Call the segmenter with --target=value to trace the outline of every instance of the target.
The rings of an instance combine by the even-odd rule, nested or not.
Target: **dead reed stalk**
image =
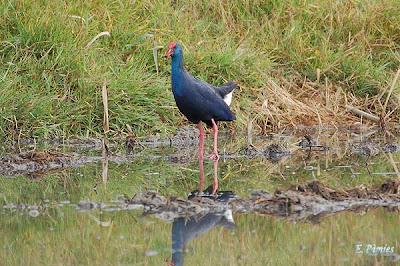
[[[109,130],[109,120],[108,103],[108,94],[106,84],[106,80],[104,80],[102,90],[102,97],[104,109],[104,113],[103,122],[104,133],[107,133]]]
[[[382,112],[382,118],[383,116],[386,120],[386,109],[391,95],[393,91],[399,77],[400,73],[400,68],[399,68],[396,73],[393,80],[389,91],[384,104]],[[385,89],[384,93],[386,91]],[[382,96],[384,94],[383,92]]]
[[[345,105],[346,108],[350,110],[354,113],[362,117],[364,117],[368,119],[376,122],[380,122],[380,118],[376,116],[369,113],[363,111],[359,109],[349,105]]]

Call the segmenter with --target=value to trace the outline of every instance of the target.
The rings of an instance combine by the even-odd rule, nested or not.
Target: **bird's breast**
[[[172,90],[175,96],[183,96],[183,80],[182,76],[178,73],[174,73],[173,71],[171,79],[172,85]]]

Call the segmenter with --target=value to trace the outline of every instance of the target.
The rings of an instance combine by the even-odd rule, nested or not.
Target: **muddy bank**
[[[365,212],[372,208],[385,207],[391,210],[398,210],[400,203],[400,196],[398,192],[400,181],[391,179],[390,178],[376,188],[368,188],[361,186],[344,190],[325,185],[316,180],[305,184],[295,185],[284,191],[278,190],[272,195],[265,191],[261,190],[253,191],[249,198],[241,199],[232,202],[237,212],[254,213],[273,216],[295,221],[308,221],[317,222],[320,218],[344,211]]]
[[[273,195],[264,190],[256,190],[251,193],[249,197],[241,198],[236,198],[232,192],[219,192],[217,198],[207,194],[192,195],[187,199],[172,198],[168,199],[154,192],[148,192],[141,196],[137,196],[131,199],[126,200],[126,205],[142,206],[146,214],[155,214],[159,217],[168,220],[179,217],[186,216],[191,216],[208,213],[220,212],[228,208],[240,213],[250,213],[264,215],[274,216],[294,221],[310,221],[315,222],[325,216],[329,216],[342,211],[367,211],[372,208],[385,207],[391,210],[398,210],[400,203],[400,197],[398,190],[400,183],[398,180],[388,179],[376,188],[355,187],[355,188],[343,190],[324,185],[318,181],[314,181],[304,184],[293,186],[283,191],[277,190]],[[225,197],[227,193],[230,195],[228,200],[218,200]]]
[[[27,152],[11,155],[6,155],[0,158],[0,174],[10,177],[24,174],[32,178],[37,178],[43,176],[46,172],[58,170],[71,167],[78,167],[86,163],[97,161],[102,157],[85,156],[81,156],[77,154],[66,154],[49,151],[43,152],[33,152]]]
[[[73,153],[67,154],[49,151],[39,152],[32,151],[30,152],[24,152],[17,154],[10,154],[0,157],[0,174],[7,177],[14,177],[20,175],[25,175],[32,179],[40,178],[51,172],[57,172],[69,168],[80,167],[88,163],[106,161],[111,161],[119,164],[129,162],[133,159],[125,156],[90,156]]]
[[[116,207],[120,210],[142,209],[145,216],[154,215],[161,219],[170,221],[179,217],[189,217],[222,212],[227,209],[241,213],[250,213],[260,215],[273,216],[293,221],[309,221],[316,223],[322,218],[344,211],[363,212],[380,207],[384,207],[391,211],[398,211],[400,204],[400,196],[398,192],[400,181],[389,179],[375,188],[357,187],[343,190],[324,185],[318,181],[313,181],[305,184],[295,185],[284,191],[277,190],[273,195],[264,190],[255,190],[247,197],[239,198],[231,191],[219,191],[216,197],[206,193],[198,193],[194,192],[186,199],[173,197],[167,198],[153,191],[149,191],[141,195],[136,195],[132,198],[123,198],[117,206],[109,206],[102,204],[91,203],[89,209],[100,208],[105,210]],[[88,204],[80,203],[77,207],[83,210],[88,210],[88,208],[82,208]]]

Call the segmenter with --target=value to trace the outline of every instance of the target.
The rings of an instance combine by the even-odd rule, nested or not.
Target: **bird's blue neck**
[[[185,72],[185,69],[183,65],[183,55],[180,53],[172,57],[171,78],[172,76],[172,89],[174,94],[178,96],[182,96],[183,92],[183,85],[182,87],[183,81],[183,76]]]

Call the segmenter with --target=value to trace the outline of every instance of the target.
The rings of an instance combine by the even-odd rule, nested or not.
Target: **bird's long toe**
[[[219,160],[219,154],[214,152],[214,153],[206,157],[208,160],[217,161]]]

